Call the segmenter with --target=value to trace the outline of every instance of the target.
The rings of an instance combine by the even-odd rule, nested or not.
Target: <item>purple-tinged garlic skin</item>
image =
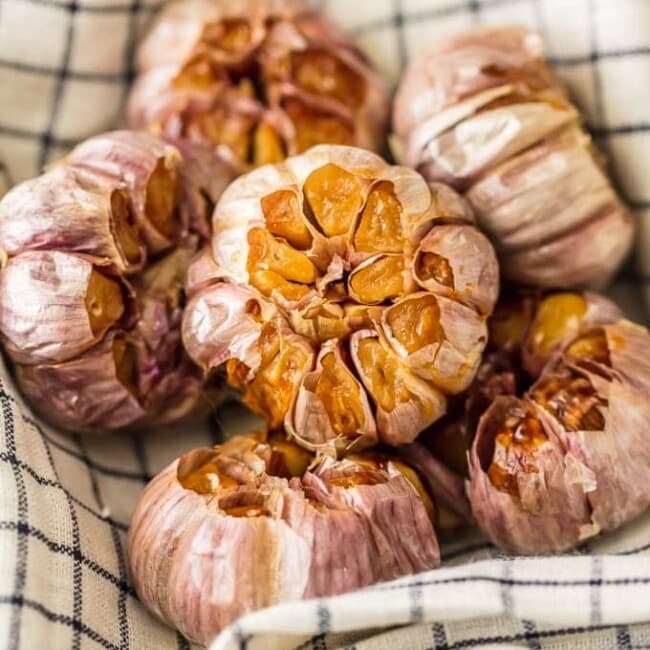
[[[37,178],[23,182],[8,192],[0,203],[0,247],[11,257],[27,251],[54,249],[63,252],[83,254],[106,260],[124,273],[130,274],[141,269],[146,260],[146,250],[142,244],[137,247],[138,253],[130,259],[121,246],[115,231],[117,217],[114,207],[117,201],[128,204],[127,189],[119,184],[104,184],[95,180],[92,175],[83,170],[63,166],[57,167]]]
[[[58,363],[30,365],[17,365],[15,369],[17,382],[36,410],[50,421],[63,428],[77,430],[118,429],[144,418],[148,414],[136,396],[134,387],[125,385],[118,374],[114,350],[114,341],[125,341],[125,345],[137,347],[137,342],[133,339],[111,333],[90,350],[71,359]]]
[[[5,350],[14,361],[22,363],[59,362],[69,359],[90,348],[104,336],[106,328],[95,332],[90,322],[86,296],[92,273],[97,273],[114,283],[123,301],[121,312],[115,324],[123,328],[130,328],[137,316],[133,290],[130,284],[116,274],[115,270],[98,259],[55,251],[29,251],[10,258],[0,274],[0,329]]]
[[[310,9],[308,3],[297,1],[254,0],[249,2],[222,0],[190,0],[169,3],[162,9],[139,48],[136,61],[138,74],[129,97],[127,109],[128,122],[132,128],[145,129],[174,138],[182,137],[230,151],[230,155],[243,169],[279,160],[303,152],[315,144],[328,142],[354,145],[377,151],[383,150],[389,103],[387,87],[365,57],[341,31],[320,13]]]
[[[578,111],[572,106],[559,82],[542,58],[544,46],[539,36],[521,27],[492,27],[473,29],[416,56],[408,67],[395,98],[393,122],[393,148],[397,159],[421,172],[430,181],[443,181],[464,192],[476,215],[478,225],[493,242],[500,260],[502,277],[513,284],[551,289],[596,287],[605,285],[619,268],[633,241],[634,221],[605,174],[589,136],[580,125]]]
[[[416,127],[443,110],[485,91],[499,88],[506,83],[514,84],[516,90],[522,94],[529,94],[536,89],[553,87],[557,83],[549,68],[541,63],[545,44],[537,34],[521,28],[499,28],[491,27],[466,31],[450,38],[430,51],[428,56],[423,55],[413,59],[402,80],[399,92],[404,98],[408,97],[413,99],[412,103],[399,102],[395,105],[394,128],[396,135],[405,137]],[[526,81],[531,72],[536,80],[533,88]],[[493,67],[485,68],[486,59]]]
[[[473,524],[474,522],[465,491],[465,486],[463,477],[455,473],[447,467],[439,460],[424,446],[418,442],[399,446],[393,450],[394,455],[416,471],[423,482],[428,492],[434,498],[436,507],[436,529],[442,528],[446,522],[442,521],[443,514],[442,510],[446,510],[453,516],[447,518],[452,520],[454,527]]]
[[[502,295],[492,316],[488,322],[490,337],[482,362],[471,385],[466,392],[451,400],[447,415],[432,426],[420,437],[419,442],[428,448],[434,457],[458,477],[468,476],[467,455],[479,428],[479,420],[498,398],[505,397],[513,399],[523,394],[540,376],[546,365],[569,343],[582,332],[591,328],[618,321],[623,316],[617,306],[606,297],[590,292],[561,292],[516,294],[511,292]]]
[[[370,152],[351,147],[324,145],[275,165],[267,165],[240,177],[226,189],[213,214],[212,257],[204,250],[189,269],[189,302],[184,315],[183,338],[187,352],[207,372],[226,365],[229,383],[244,392],[244,401],[276,427],[281,424],[304,445],[329,453],[355,445],[368,445],[380,441],[393,445],[411,443],[421,430],[445,414],[447,395],[465,390],[472,380],[487,340],[486,321],[498,296],[498,267],[490,242],[472,224],[472,210],[450,187],[427,183],[411,169],[390,165]],[[281,408],[270,396],[283,393],[286,397]],[[338,361],[323,365],[331,352]],[[282,346],[273,347],[282,331]],[[378,366],[386,370],[383,375],[372,370]]]
[[[183,142],[177,147],[149,133],[118,131],[99,135],[83,143],[48,172],[11,190],[0,203],[0,248],[6,257],[0,277],[0,334],[5,350],[15,365],[17,381],[34,406],[44,417],[70,430],[102,432],[125,427],[138,428],[206,414],[211,396],[200,370],[183,351],[181,336],[185,275],[193,257],[209,236],[209,216],[219,195],[235,172],[214,150]]]
[[[314,370],[304,375],[294,403],[293,411],[285,423],[288,432],[295,440],[308,449],[316,451],[327,445],[328,441],[336,439],[341,432],[352,433],[365,447],[377,442],[377,428],[369,400],[360,381],[347,366],[343,357],[345,351],[342,344],[336,339],[330,339],[323,344],[317,357]],[[331,382],[325,385],[324,393],[319,393],[319,382],[323,379],[325,363],[337,364],[346,379],[339,379],[338,385]],[[345,399],[343,382],[348,382],[359,396],[357,409]],[[336,416],[331,415],[326,399],[341,400],[341,413],[339,421],[333,421]]]
[[[262,330],[262,325],[251,312],[251,305],[259,307],[268,319],[273,319],[276,309],[251,288],[227,282],[218,282],[193,295],[185,311],[182,331],[184,346],[191,358],[206,371],[218,367],[231,358],[239,359],[255,370],[260,364],[260,355],[256,345]],[[196,263],[203,264],[202,259],[197,259],[190,269],[192,275]]]
[[[182,158],[178,149],[156,136],[144,132],[128,131],[114,131],[91,138],[76,146],[64,161],[65,164],[80,168],[99,177],[98,181],[124,183],[130,188],[134,214],[148,248],[152,253],[157,254],[171,247],[175,239],[187,231],[187,224],[174,225],[174,232],[161,232],[152,221],[147,209],[147,198],[154,192],[149,192],[149,183],[158,168],[169,183],[173,185],[172,193],[176,196]]]
[[[516,398],[499,397],[482,417],[470,455],[468,493],[474,517],[482,530],[494,544],[510,552],[528,554],[558,553],[569,549],[581,541],[600,532],[590,522],[585,492],[593,488],[592,478],[581,464],[576,464],[572,457],[567,457],[553,425],[544,413],[534,410],[535,415],[543,425],[544,431],[548,438],[534,453],[526,453],[525,468],[516,473],[518,497],[495,488],[487,472],[495,446],[493,420],[500,421],[506,413],[533,408]],[[515,469],[523,461],[515,455],[510,456],[500,447],[504,463],[510,462]]]
[[[325,457],[301,476],[288,479],[268,474],[272,452],[267,444],[239,436],[227,442],[221,449],[195,449],[169,465],[147,486],[134,511],[129,536],[129,559],[132,578],[140,599],[153,613],[193,641],[204,644],[231,622],[245,613],[288,600],[328,596],[439,566],[439,553],[436,537],[424,505],[411,483],[394,468],[374,471],[347,460],[335,462]]]
[[[350,353],[357,373],[366,390],[375,403],[377,428],[382,432],[382,439],[386,444],[397,446],[406,440],[414,440],[421,431],[444,415],[446,408],[446,399],[444,394],[419,378],[386,346],[381,349],[386,358],[376,360],[377,364],[371,364],[371,369],[367,369],[360,358],[362,341],[369,339],[380,340],[379,335],[372,330],[359,330],[352,335],[350,343]],[[383,405],[380,397],[376,393],[374,375],[380,374],[387,383],[389,369],[398,367],[391,379],[395,384],[398,379],[415,398],[403,401],[390,408]]]
[[[522,399],[499,397],[483,416],[471,451],[468,493],[477,522],[494,543],[511,552],[533,554],[565,551],[600,532],[613,530],[645,510],[650,504],[649,480],[650,446],[646,439],[650,423],[650,406],[647,397],[650,386],[650,335],[646,329],[623,319],[585,332],[566,347],[563,353],[548,365],[543,374]],[[500,432],[520,425],[523,413],[529,416],[527,426],[538,431],[533,446],[525,433],[510,439]]]

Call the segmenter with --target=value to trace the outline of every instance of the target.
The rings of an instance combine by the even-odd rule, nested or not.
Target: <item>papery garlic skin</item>
[[[116,184],[104,184],[95,180],[92,175],[83,170],[63,166],[57,167],[37,178],[23,182],[10,190],[0,203],[0,247],[11,257],[27,251],[54,249],[64,252],[83,254],[104,259],[112,264],[122,272],[130,274],[141,269],[146,260],[146,251],[142,243],[138,242],[126,188]]]
[[[144,239],[152,253],[158,253],[171,247],[174,241],[187,233],[187,224],[176,224],[172,214],[180,188],[180,171],[183,158],[178,149],[160,138],[144,132],[124,131],[114,131],[88,139],[78,145],[65,159],[65,164],[83,169],[97,176],[105,182],[119,182],[129,187],[135,217],[140,227]],[[159,195],[165,195],[163,206],[151,205]]]
[[[44,174],[11,190],[0,203],[0,248],[9,256],[0,275],[0,334],[5,351],[14,363],[18,383],[40,414],[63,427],[77,431],[103,432],[118,428],[167,423],[207,411],[208,403],[200,370],[183,352],[180,329],[183,308],[185,275],[191,261],[209,233],[208,219],[212,204],[235,171],[214,152],[183,142],[180,149],[152,134],[118,131],[91,138]]]
[[[142,602],[161,619],[180,630],[191,641],[204,643],[243,613],[289,600],[327,596],[439,566],[438,544],[426,509],[413,485],[396,468],[372,469],[351,460],[334,462],[330,459],[317,460],[307,472],[293,477],[271,475],[274,458],[283,453],[273,442],[237,437],[216,449],[195,449],[163,470],[146,488],[134,511],[129,534],[129,562],[135,587]]]
[[[129,284],[118,276],[110,266],[102,265],[102,261],[83,256],[53,251],[28,251],[10,259],[0,274],[0,328],[5,349],[13,360],[21,363],[58,362],[71,358],[88,349],[100,340],[111,326],[129,327],[136,317],[133,290]],[[97,307],[110,312],[106,324],[97,322],[98,330],[93,327],[87,295],[94,277],[109,285],[111,291],[106,302],[98,302]]]
[[[487,339],[486,317],[491,313],[498,294],[498,271],[494,253],[487,239],[471,225],[469,208],[452,189],[439,185],[428,186],[416,172],[389,164],[370,152],[345,146],[320,146],[276,165],[263,167],[239,178],[226,189],[213,216],[212,260],[205,251],[190,270],[192,293],[184,318],[183,337],[188,354],[207,371],[227,363],[229,383],[244,391],[244,401],[274,427],[282,425],[308,448],[332,453],[350,446],[366,446],[381,441],[391,444],[410,443],[421,430],[445,413],[447,395],[464,390],[473,378]]]
[[[144,418],[148,413],[137,397],[135,386],[130,386],[120,380],[114,345],[116,339],[125,341],[125,345],[132,346],[134,360],[137,356],[138,342],[134,339],[119,337],[113,332],[88,351],[69,360],[57,363],[16,366],[16,377],[20,387],[39,413],[62,428],[79,430],[116,429],[127,426]]]
[[[446,415],[423,433],[418,442],[428,448],[433,456],[458,478],[468,476],[468,453],[477,434],[480,420],[495,402],[520,397],[542,373],[545,367],[569,343],[584,330],[619,321],[623,317],[617,306],[608,298],[592,292],[578,292],[520,293],[509,291],[503,293],[492,315],[488,320],[489,338],[483,358],[470,387],[451,401]]]
[[[566,346],[562,355],[548,365],[541,377],[522,399],[502,398],[496,401],[483,417],[471,453],[468,492],[474,514],[483,531],[498,545],[517,553],[543,553],[564,551],[601,531],[613,530],[646,509],[650,503],[650,494],[647,489],[650,448],[646,440],[650,417],[647,393],[650,369],[645,361],[650,351],[650,333],[644,328],[622,320],[615,323],[587,330]],[[513,428],[520,427],[525,413],[528,431],[536,431],[534,444],[530,434],[512,435]],[[508,448],[515,449],[513,460],[508,460]]]
[[[136,64],[138,73],[128,101],[127,113],[130,127],[150,130],[175,138],[183,137],[224,149],[244,168],[278,162],[288,155],[301,153],[318,143],[348,144],[379,151],[383,149],[389,102],[387,88],[365,57],[341,31],[320,13],[309,8],[307,2],[263,0],[234,3],[228,0],[191,0],[166,4],[138,49]]]
[[[487,27],[468,31],[416,56],[408,67],[395,98],[393,122],[393,149],[398,160],[419,170],[427,179],[446,182],[464,192],[476,214],[477,222],[495,246],[500,259],[502,276],[511,283],[551,289],[601,286],[609,281],[630,249],[634,229],[632,217],[605,174],[590,139],[580,125],[578,113],[543,58],[542,38],[521,27]]]

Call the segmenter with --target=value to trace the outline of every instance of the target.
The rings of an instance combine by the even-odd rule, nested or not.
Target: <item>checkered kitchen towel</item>
[[[216,423],[202,431],[160,431],[142,436],[83,437],[63,435],[33,418],[4,368],[0,368],[0,648],[130,648],[163,650],[189,647],[184,640],[151,618],[137,601],[126,572],[124,551],[127,522],[140,490],[155,472],[188,448],[213,443],[222,435]],[[443,569],[333,599],[284,605],[249,615],[215,640],[214,649],[334,648],[379,649],[461,648],[498,646],[572,648],[650,647],[650,514],[566,558],[522,559],[501,556],[474,532],[443,545]],[[321,3],[345,25],[393,81],[411,53],[443,36],[477,23],[519,23],[536,28],[547,38],[550,56],[584,112],[588,125],[613,163],[614,173],[641,224],[637,259],[622,276],[614,295],[633,318],[646,321],[640,298],[650,272],[650,146],[650,0],[328,0]],[[45,163],[60,156],[76,141],[115,124],[130,76],[128,64],[139,32],[157,6],[157,0],[5,0],[0,6],[0,188],[35,174]],[[219,420],[228,434],[246,428],[248,419],[225,411]]]

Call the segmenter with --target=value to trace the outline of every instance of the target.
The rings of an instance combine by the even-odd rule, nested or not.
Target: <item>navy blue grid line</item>
[[[566,628],[538,631],[532,633],[528,632],[495,635],[491,636],[467,638],[453,643],[435,646],[436,650],[460,650],[464,648],[470,648],[490,645],[512,643],[519,641],[529,642],[533,639],[538,640],[566,635],[583,634],[590,632],[612,629],[615,626],[577,626]]]
[[[51,77],[59,73],[58,68],[49,66],[39,65],[16,61],[0,59],[0,68],[41,76]],[[66,73],[66,79],[81,81],[115,83],[120,83],[125,81],[128,76],[123,73],[110,73],[88,72],[69,70]]]
[[[126,580],[117,576],[83,553],[75,551],[73,547],[67,544],[53,540],[49,537],[41,530],[33,526],[16,521],[6,521],[0,521],[0,530],[11,531],[16,531],[23,535],[36,539],[45,545],[51,552],[71,557],[77,557],[82,564],[91,571],[104,579],[126,595],[136,597],[135,592]]]
[[[75,16],[77,12],[78,4],[74,1],[70,4],[68,22],[65,39],[65,44],[60,69],[56,72],[53,91],[52,93],[51,104],[46,127],[41,139],[41,148],[39,156],[39,168],[43,168],[48,160],[52,135],[57,123],[60,110],[62,97],[65,89],[65,82],[70,62],[75,35]]]
[[[59,9],[65,11],[72,11],[88,13],[116,14],[120,14],[130,10],[131,3],[119,4],[111,3],[103,5],[97,4],[86,4],[73,0],[69,2],[57,2],[50,0],[20,0],[29,4],[41,5],[45,5],[51,8]],[[147,4],[142,6],[142,11],[154,13],[165,3],[162,1],[152,4]]]
[[[432,637],[434,645],[433,648],[438,649],[436,648],[444,647],[448,644],[448,640],[444,624],[439,622],[432,623],[431,629]]]
[[[0,159],[0,175],[4,180],[4,182],[7,187],[11,187],[13,184],[12,178],[9,170],[5,163]]]
[[[21,410],[21,415],[24,422],[37,430],[37,431],[50,445],[83,462],[87,461],[80,452],[70,448],[48,435],[39,423],[33,418],[26,415]],[[88,458],[87,462],[93,469],[101,473],[115,477],[133,480],[141,482],[147,482],[151,478],[149,475],[136,472],[132,472],[109,467]],[[13,396],[6,392],[0,392],[2,396],[7,398],[14,402],[20,410],[20,404]]]
[[[153,477],[149,470],[144,446],[142,436],[136,433],[131,436],[131,440],[135,457],[137,461],[139,469],[139,478],[144,482],[148,483]]]
[[[19,139],[32,140],[41,140],[43,136],[40,132],[23,129],[0,124],[0,135],[2,135]],[[66,148],[71,148],[78,143],[74,140],[51,137],[50,140],[51,145]]]
[[[117,601],[118,615],[118,625],[120,641],[120,647],[126,648],[129,644],[129,628],[126,609],[126,591],[120,591]],[[115,553],[120,582],[126,582],[127,576],[123,550],[122,545],[118,531],[114,528],[110,526],[110,532]],[[90,464],[86,462],[92,490],[97,506],[103,511],[106,505],[103,499],[95,473]],[[89,460],[82,437],[76,434],[75,439],[82,455],[84,462]]]
[[[29,475],[40,485],[57,489],[61,491],[77,505],[96,518],[103,522],[115,527],[119,530],[126,531],[128,527],[123,523],[108,517],[103,516],[101,512],[97,512],[75,496],[70,493],[67,489],[58,482],[47,478],[41,475],[30,466],[15,455],[10,453],[0,452],[0,461],[19,466],[23,471]]]
[[[527,642],[527,647],[533,650],[540,650],[541,646],[539,638],[537,634],[537,628],[535,622],[531,620],[524,619],[521,621],[525,632],[528,637],[526,640]]]
[[[26,607],[42,615],[49,621],[61,624],[66,626],[72,628],[75,634],[84,635],[107,650],[125,650],[113,644],[100,634],[81,621],[66,615],[54,612],[40,603],[14,594],[15,595],[0,596],[0,604],[9,604],[21,609]]]
[[[402,0],[393,0],[393,7],[394,13],[392,22],[394,27],[397,47],[399,69],[403,69],[407,62],[408,58],[408,51],[404,26],[404,17],[402,5]]]
[[[590,564],[590,572],[592,584],[590,588],[590,622],[596,625],[602,623],[602,605],[601,582],[603,574],[603,562],[602,557],[596,555],[591,557]]]
[[[311,638],[309,643],[309,647],[313,650],[328,650],[327,637],[326,633],[322,633]]]
[[[630,634],[627,626],[620,626],[617,630],[616,638],[617,644],[617,648],[621,650],[631,650],[632,646]]]
[[[408,12],[403,14],[403,22],[407,24],[424,22],[440,18],[451,17],[456,15],[466,13],[468,6],[468,2],[473,0],[467,0],[456,5],[447,6]],[[361,36],[365,34],[386,29],[392,26],[394,22],[394,16],[373,20],[348,30],[348,33],[354,38]],[[479,5],[484,8],[488,8],[519,4],[528,0],[482,0]],[[474,1],[478,4],[478,0]]]
[[[16,563],[14,575],[13,592],[16,597],[22,598],[26,583],[28,554],[28,538],[17,528],[17,542]],[[20,524],[27,525],[28,509],[28,498],[24,478],[19,468],[12,464],[12,470],[16,486],[17,502],[17,517]],[[2,409],[3,427],[6,447],[9,453],[18,454],[14,435],[14,422],[11,407],[7,400],[2,400]],[[9,628],[9,638],[7,639],[9,648],[18,648],[20,644],[21,621],[22,609],[17,605],[13,605]]]
[[[590,132],[598,137],[609,137],[621,135],[633,135],[641,133],[650,132],[650,123],[638,123],[634,124],[627,124],[615,126],[604,126],[588,125]]]
[[[72,620],[75,624],[73,628],[72,650],[79,650],[81,641],[81,633],[82,599],[82,566],[76,555],[73,555],[73,613]],[[77,514],[74,503],[67,491],[64,491],[69,511],[72,530],[72,539],[73,547],[79,555],[81,552],[80,532]],[[53,458],[51,450],[46,437],[40,436],[50,467],[55,478],[61,486],[63,485],[57,468]],[[7,402],[8,394],[0,382],[0,398],[2,398],[3,404]],[[23,415],[19,406],[17,405],[18,411]]]
[[[136,18],[141,11],[141,0],[132,0],[129,10],[129,16],[127,45],[125,49],[125,54],[124,67],[126,71],[125,82],[123,90],[123,95],[122,102],[126,99],[131,84],[135,76],[135,72],[133,68],[133,63],[135,60],[135,56],[138,43],[137,38],[137,22]]]
[[[483,582],[501,585],[505,584],[518,587],[560,587],[564,588],[579,587],[608,586],[650,585],[650,576],[640,577],[641,576],[618,578],[599,578],[558,580],[546,579],[528,579],[506,578],[476,574],[467,576],[459,576],[447,578],[435,578],[413,581],[406,584],[388,585],[380,585],[369,588],[369,591],[376,592],[400,590],[407,588],[468,583],[473,582]]]
[[[650,55],[650,47],[635,47],[637,48],[591,51],[585,55],[565,56],[560,56],[550,55],[544,58],[552,65],[563,66],[568,67],[590,63],[594,63],[600,60],[642,56]]]
[[[647,543],[640,546],[635,547],[631,549],[614,554],[623,556],[628,555],[633,555],[641,553],[645,551],[650,550],[650,543]]]

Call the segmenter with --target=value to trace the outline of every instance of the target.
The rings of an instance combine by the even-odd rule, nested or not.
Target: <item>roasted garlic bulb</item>
[[[215,449],[195,449],[173,462],[148,484],[134,512],[129,535],[130,572],[139,598],[154,614],[197,643],[206,644],[221,629],[245,613],[284,601],[332,595],[439,566],[439,549],[430,516],[417,483],[412,483],[406,469],[398,463],[362,457],[337,461],[328,458],[314,459],[305,449],[278,436],[236,437]]]
[[[617,321],[623,316],[617,306],[606,297],[590,292],[553,292],[544,294],[534,293],[523,294],[511,291],[502,293],[492,315],[488,320],[489,339],[482,362],[470,387],[466,392],[450,400],[447,415],[423,433],[419,440],[443,465],[460,476],[468,476],[467,455],[476,434],[480,419],[496,399],[503,396],[521,396],[541,374],[544,368],[565,346],[583,330]]]
[[[377,151],[383,150],[389,103],[387,89],[361,52],[325,17],[298,0],[182,0],[165,5],[138,51],[137,60],[138,75],[129,99],[128,116],[130,126],[213,145],[226,150],[244,167],[273,163],[322,143],[354,145]]]
[[[0,274],[0,332],[5,350],[14,362],[17,380],[36,410],[55,423],[74,430],[101,430],[171,421],[192,412],[204,400],[200,373],[183,352],[180,333],[184,278],[191,260],[208,233],[208,215],[222,188],[233,178],[233,170],[211,152],[178,148],[150,134],[120,131],[97,136],[79,145],[65,161],[39,177],[16,186],[0,201],[0,247],[8,258]],[[206,174],[214,177],[204,183]]]
[[[326,451],[381,442],[396,444],[411,442],[419,432],[445,412],[447,395],[467,389],[479,364],[487,337],[486,319],[493,309],[498,290],[498,269],[490,243],[473,225],[465,202],[445,185],[427,186],[421,176],[408,169],[390,165],[370,152],[343,146],[320,146],[278,165],[261,168],[237,179],[224,193],[214,212],[212,250],[202,255],[190,271],[191,297],[183,321],[183,339],[190,356],[207,371],[225,366],[230,384],[243,392],[244,402],[275,428],[283,427],[307,448]]]
[[[407,68],[394,102],[393,149],[399,161],[417,169],[429,180],[446,182],[464,192],[475,212],[478,224],[497,247],[503,277],[514,284],[560,289],[602,285],[610,279],[629,250],[633,232],[632,217],[614,190],[588,135],[580,125],[580,116],[543,58],[543,44],[539,36],[521,27],[493,27],[476,29],[460,35],[416,56]]]
[[[623,319],[613,324],[584,330],[566,346],[561,356],[549,364],[542,375],[521,399],[514,397],[499,397],[481,419],[470,457],[470,479],[468,491],[474,514],[481,528],[495,544],[517,553],[546,553],[566,550],[602,531],[613,530],[650,506],[650,492],[647,487],[650,476],[650,448],[647,443],[647,433],[650,426],[650,404],[647,398],[650,385],[650,335],[646,329]]]

